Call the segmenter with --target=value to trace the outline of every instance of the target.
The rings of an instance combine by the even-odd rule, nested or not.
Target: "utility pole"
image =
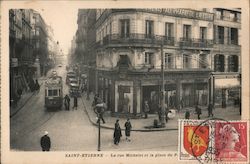
[[[162,94],[161,109],[161,115],[160,119],[161,127],[165,127],[165,116],[166,118],[165,113],[165,89],[164,74],[164,64],[165,66],[164,62],[165,64],[164,60],[163,47],[163,39],[162,37],[161,48],[161,65],[162,81]]]
[[[86,100],[89,100],[90,99],[89,95],[90,89],[90,67],[88,63],[87,70],[88,68],[87,73],[87,93]]]

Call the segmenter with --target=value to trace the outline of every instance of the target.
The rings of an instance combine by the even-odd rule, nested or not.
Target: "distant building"
[[[32,21],[34,22],[33,35],[34,52],[33,55],[37,58],[39,59],[40,65],[41,75],[45,75],[49,68],[49,62],[48,43],[48,37],[47,26],[44,20],[40,14],[40,13],[37,12],[33,10],[33,12]]]

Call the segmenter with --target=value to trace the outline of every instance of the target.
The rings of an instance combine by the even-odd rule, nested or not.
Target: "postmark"
[[[214,118],[207,120],[179,120],[179,134],[178,157],[180,161],[193,161],[195,160],[201,163],[220,163],[218,162],[226,163],[249,162],[248,138],[248,132],[249,126],[247,121],[227,121],[222,119]]]

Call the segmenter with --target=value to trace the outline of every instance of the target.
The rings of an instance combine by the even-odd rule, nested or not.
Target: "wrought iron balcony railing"
[[[170,37],[155,35],[151,35],[135,33],[131,33],[129,34],[123,34],[125,35],[117,34],[113,34],[107,35],[107,36],[103,38],[103,45],[114,44],[123,44],[128,43],[132,44],[136,43],[143,44],[155,44],[159,45],[163,43],[165,45],[174,45],[174,37]]]
[[[198,48],[196,47],[203,48],[212,48],[213,44],[213,40],[205,39],[189,38],[180,38],[179,43],[180,47],[193,47]]]

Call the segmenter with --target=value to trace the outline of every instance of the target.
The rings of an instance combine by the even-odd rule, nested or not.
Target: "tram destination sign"
[[[172,16],[179,17],[189,18],[192,19],[196,19],[209,21],[213,21],[213,14],[211,13],[206,12],[202,11],[198,11],[189,9],[177,8],[147,8],[145,9],[139,9],[137,10],[141,11],[160,14]]]

